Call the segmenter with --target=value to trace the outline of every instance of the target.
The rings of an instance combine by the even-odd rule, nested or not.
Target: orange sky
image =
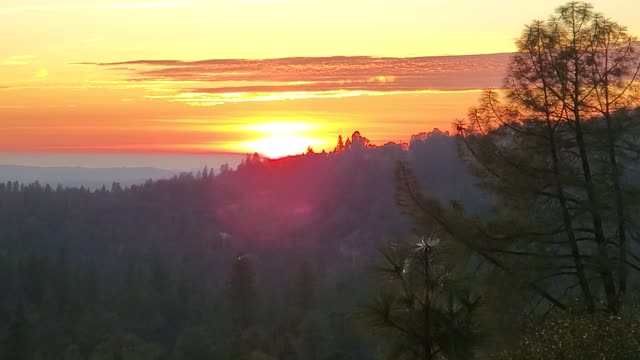
[[[191,1],[111,0],[3,0],[0,4],[0,32],[10,35],[0,38],[0,152],[67,151],[168,152],[260,152],[273,156],[302,151],[310,144],[317,149],[332,149],[338,134],[347,135],[357,129],[377,143],[407,140],[411,134],[438,127],[448,129],[452,120],[465,116],[466,108],[476,102],[478,89],[500,86],[507,55],[427,57],[435,55],[509,52],[523,25],[534,18],[544,18],[563,2],[544,0],[533,2],[464,0],[441,2],[418,0],[232,0]],[[640,21],[640,2],[623,0],[593,1],[597,9],[635,30]]]

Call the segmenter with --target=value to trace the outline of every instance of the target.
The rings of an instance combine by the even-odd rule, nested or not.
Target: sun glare
[[[283,136],[269,136],[253,141],[248,142],[245,147],[270,158],[277,158],[304,153],[309,146],[314,147],[317,142],[313,139],[303,137],[299,137],[291,135],[287,135]]]
[[[318,123],[289,121],[291,122],[264,122],[247,125],[244,129],[257,134],[252,140],[244,143],[242,147],[252,152],[256,152],[270,158],[277,158],[304,153],[309,146],[316,147],[322,145],[320,140],[313,135],[320,127]]]

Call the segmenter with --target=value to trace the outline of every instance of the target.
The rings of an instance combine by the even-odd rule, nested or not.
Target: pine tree
[[[338,137],[338,141],[336,147],[334,148],[334,152],[339,152],[344,150],[345,149],[345,145],[343,140],[342,135],[339,135]]]
[[[547,22],[536,21],[526,29],[517,44],[519,51],[515,57],[509,72],[507,86],[509,100],[521,109],[529,110],[525,115],[543,110],[545,116],[559,131],[563,142],[569,141],[574,155],[569,158],[565,149],[557,156],[565,159],[565,163],[575,161],[585,200],[583,206],[589,211],[594,243],[597,247],[595,257],[599,259],[598,272],[606,298],[608,310],[614,313],[618,311],[627,281],[627,261],[628,247],[623,195],[620,158],[624,158],[624,151],[618,150],[620,140],[633,132],[631,128],[623,129],[621,121],[624,117],[613,118],[613,112],[622,111],[634,104],[637,76],[640,69],[640,56],[636,54],[634,46],[635,38],[627,34],[625,28],[595,12],[590,4],[579,2],[571,2],[555,10],[557,15]],[[617,251],[609,246],[610,237],[607,233],[607,204],[608,193],[612,193],[615,223],[617,230]],[[616,251],[620,259],[617,268],[619,276],[616,284],[614,269],[608,261]],[[607,126],[594,126],[595,121],[589,121],[595,116],[603,116]],[[587,296],[586,280],[581,280],[583,292]],[[601,155],[605,160],[606,166],[599,165]],[[603,184],[599,179],[604,176],[608,184]],[[599,149],[599,142],[605,144],[604,149]],[[598,140],[597,132],[606,140]]]
[[[465,289],[455,285],[452,267],[442,260],[438,260],[436,248],[441,240],[434,235],[421,238],[415,245],[408,242],[393,242],[383,249],[384,263],[373,269],[385,286],[375,301],[364,308],[362,315],[364,320],[373,333],[381,337],[384,351],[389,359],[416,359],[427,360],[443,358],[454,360],[472,359],[478,339],[473,320],[480,298],[471,295]]]
[[[255,274],[250,262],[248,255],[241,255],[233,260],[229,283],[229,287],[231,308],[231,318],[233,322],[233,327],[240,330],[246,330],[253,324],[255,313]]]
[[[503,100],[494,92],[485,92],[479,106],[470,110],[467,123],[458,123],[461,156],[484,189],[496,199],[494,210],[482,219],[469,216],[456,204],[446,206],[417,190],[417,184],[407,166],[401,166],[398,177],[406,213],[418,224],[428,219],[439,224],[457,241],[537,295],[531,297],[531,308],[539,307],[539,299],[547,300],[545,307],[593,313],[600,310],[615,314],[619,312],[625,294],[628,268],[640,268],[627,239],[630,235],[626,210],[638,207],[634,187],[621,181],[624,168],[636,167],[640,120],[631,110],[640,62],[633,45],[634,38],[627,35],[622,27],[594,12],[588,3],[572,2],[559,8],[549,21],[536,21],[526,28],[517,43],[518,49],[509,66]]]

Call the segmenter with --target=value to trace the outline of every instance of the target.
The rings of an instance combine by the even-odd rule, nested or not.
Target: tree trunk
[[[560,177],[559,162],[556,145],[551,129],[549,129],[550,145],[550,149],[553,162],[553,171],[558,197],[562,211],[563,221],[567,236],[567,240],[569,244],[576,269],[576,273],[583,296],[585,302],[589,313],[593,313],[595,309],[593,295],[590,289],[586,275],[585,270],[580,251],[573,228],[573,221],[569,211],[564,189]]]
[[[425,247],[423,252],[424,260],[423,258],[424,266],[425,278],[424,301],[424,336],[423,343],[424,349],[423,360],[431,360],[432,358],[431,324],[430,314],[431,306],[430,281],[429,262],[429,258],[430,252],[428,244],[424,244]]]
[[[610,313],[617,314],[619,307],[619,301],[614,280],[613,275],[608,263],[609,259],[607,241],[604,232],[602,218],[600,212],[600,206],[594,184],[583,132],[578,108],[579,102],[577,99],[578,95],[574,93],[574,112],[575,120],[576,141],[581,159],[582,167],[592,220],[594,229],[598,252],[596,257],[599,265],[599,273],[602,280],[607,302],[607,308]]]

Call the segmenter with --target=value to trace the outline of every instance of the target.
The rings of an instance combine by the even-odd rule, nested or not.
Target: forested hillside
[[[238,347],[247,352],[260,351],[282,358],[294,358],[300,353],[317,352],[325,358],[364,358],[371,352],[353,318],[353,312],[371,290],[365,270],[386,242],[408,236],[411,228],[394,205],[394,169],[397,161],[404,160],[412,162],[425,187],[443,199],[454,198],[478,210],[483,200],[457,156],[455,138],[437,130],[414,137],[409,146],[393,144],[373,148],[357,131],[331,153],[312,153],[270,161],[252,154],[235,170],[228,167],[183,174],[169,180],[151,181],[139,186],[123,187],[115,182],[112,187],[93,190],[12,183],[0,184],[0,233],[2,290],[0,315],[4,324],[13,321],[4,338],[20,337],[30,355],[76,353],[86,356],[118,347],[119,342],[148,343],[135,358],[155,358],[157,352],[189,359],[224,358],[227,351],[237,351],[234,341],[255,341]],[[253,313],[245,326],[260,334],[238,339],[236,316],[249,308]],[[252,290],[239,296],[248,304],[240,310],[228,287],[236,282]],[[238,258],[247,260],[246,273],[233,277]]]

